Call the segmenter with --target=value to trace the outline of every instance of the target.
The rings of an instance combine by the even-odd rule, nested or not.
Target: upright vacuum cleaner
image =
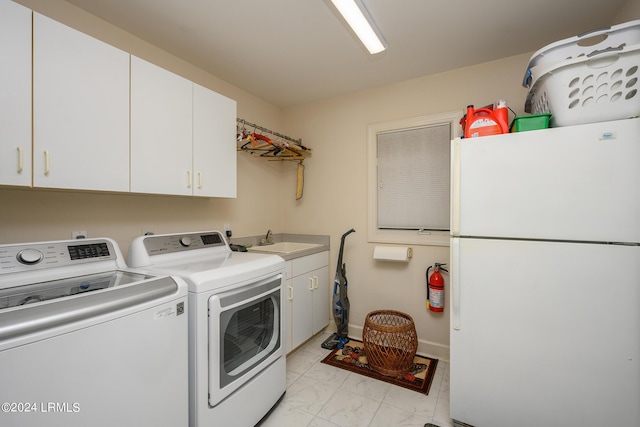
[[[332,306],[334,318],[337,328],[337,333],[333,334],[320,345],[324,348],[332,350],[336,348],[342,348],[348,341],[348,325],[350,304],[348,299],[347,292],[346,264],[342,263],[345,238],[356,230],[351,229],[341,236],[341,243],[334,282]]]

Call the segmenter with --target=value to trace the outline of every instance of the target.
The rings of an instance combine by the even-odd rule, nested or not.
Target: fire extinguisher
[[[426,271],[427,287],[427,298],[426,305],[428,309],[434,312],[443,312],[444,308],[444,279],[440,272],[440,270],[447,272],[449,271],[442,267],[447,264],[435,263],[435,266],[429,266]],[[434,268],[433,274],[429,277],[429,269]]]

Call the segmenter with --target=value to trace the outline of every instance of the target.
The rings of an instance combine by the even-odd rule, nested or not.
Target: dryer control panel
[[[143,240],[146,251],[149,256],[187,251],[214,247],[218,247],[225,251],[228,249],[226,241],[219,231],[204,232],[164,235],[155,235],[143,236]]]

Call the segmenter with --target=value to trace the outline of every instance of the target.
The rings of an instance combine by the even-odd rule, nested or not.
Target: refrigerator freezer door
[[[640,279],[640,246],[454,238],[451,246],[457,248],[451,263],[460,267],[453,271],[452,305],[459,309],[459,329],[451,329],[451,360],[450,409],[452,419],[479,427],[601,426],[636,427],[640,424]]]
[[[454,140],[452,146],[452,235],[459,236],[526,238],[552,240],[627,242],[640,242],[640,118],[476,138]]]

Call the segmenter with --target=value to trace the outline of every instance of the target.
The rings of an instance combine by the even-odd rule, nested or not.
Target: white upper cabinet
[[[0,0],[0,57],[4,59],[0,71],[0,185],[211,197],[237,197],[236,142],[236,102],[164,69],[8,0]]]
[[[131,192],[218,197],[236,197],[236,149],[235,144],[236,102],[153,64],[132,56],[131,61]]]
[[[8,0],[0,0],[0,57],[2,61],[0,68],[0,184],[8,185],[31,186],[31,84],[32,68],[31,53],[32,37],[31,10]]]
[[[202,196],[235,198],[237,194],[237,175],[236,157],[237,153],[235,141],[236,133],[236,101],[230,99],[194,83],[193,88],[193,147],[194,195]]]
[[[33,186],[42,187],[110,191],[129,191],[129,54],[114,47],[34,12],[33,31],[33,148]]]
[[[193,195],[192,144],[192,126],[193,84],[188,80],[137,57],[131,55],[131,192],[184,195]]]

